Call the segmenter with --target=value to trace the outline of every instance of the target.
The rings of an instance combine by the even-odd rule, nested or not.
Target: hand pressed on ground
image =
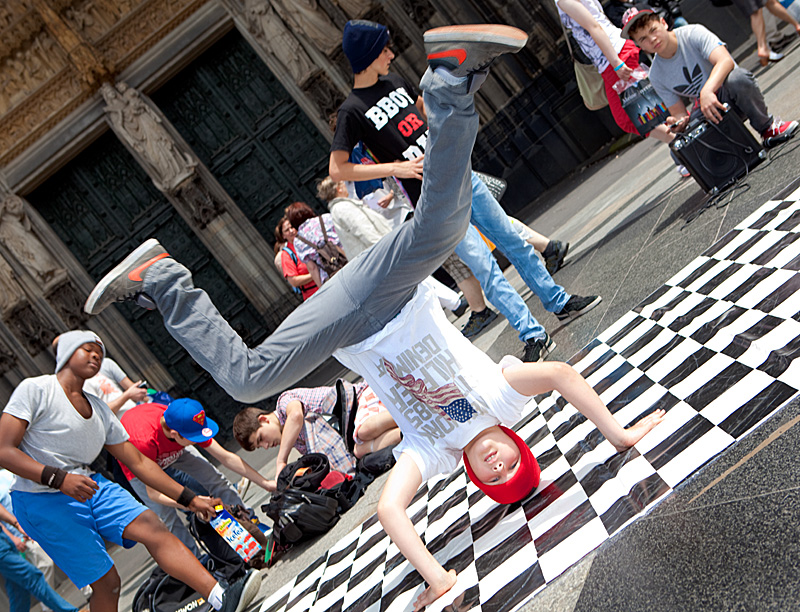
[[[418,612],[435,601],[450,590],[457,583],[457,575],[455,570],[449,570],[443,577],[441,582],[430,585],[419,595],[414,604],[414,612]]]

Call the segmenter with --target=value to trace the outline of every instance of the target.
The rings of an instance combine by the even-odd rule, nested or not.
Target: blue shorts
[[[18,491],[11,492],[15,516],[27,534],[39,544],[57,565],[79,589],[103,577],[115,564],[106,549],[104,539],[129,549],[137,543],[122,537],[125,528],[147,508],[138,502],[123,488],[95,473],[91,477],[100,487],[87,502],[82,503],[60,492],[35,493]]]

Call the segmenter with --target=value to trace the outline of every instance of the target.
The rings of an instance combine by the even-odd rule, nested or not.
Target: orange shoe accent
[[[459,65],[460,65],[465,61],[466,57],[466,51],[463,49],[453,49],[435,53],[428,55],[428,60],[445,58],[448,57],[453,57],[457,60]]]
[[[128,278],[133,281],[138,282],[142,281],[141,273],[147,268],[151,265],[157,261],[166,257],[170,257],[168,253],[161,253],[142,264],[134,269],[128,274]]]

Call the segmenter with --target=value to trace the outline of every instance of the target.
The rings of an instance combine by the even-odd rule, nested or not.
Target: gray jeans
[[[185,473],[197,480],[207,491],[210,496],[220,498],[224,504],[233,505],[238,504],[244,506],[243,502],[228,480],[207,460],[200,453],[196,448],[191,446],[186,449],[170,467]],[[181,517],[182,512],[174,508],[166,506],[151,500],[147,494],[146,485],[136,477],[130,481],[133,488],[147,507],[156,513],[165,524],[169,530],[197,556],[198,550],[196,543]]]
[[[285,390],[319,365],[338,348],[360,342],[382,329],[411,298],[418,284],[440,266],[463,238],[469,223],[471,210],[471,156],[478,125],[472,95],[466,93],[466,85],[450,86],[428,69],[421,82],[429,125],[422,192],[413,219],[401,225],[354,259],[316,293],[290,314],[274,332],[257,347],[250,349],[223,318],[204,291],[194,287],[189,270],[169,257],[150,266],[144,279],[143,290],[155,301],[169,332],[231,397],[242,402],[254,402]]]
[[[771,126],[773,118],[769,113],[762,93],[755,78],[752,73],[740,67],[736,66],[729,74],[716,94],[721,103],[729,103],[748,119],[752,127],[760,134]],[[698,107],[693,113],[701,113]]]

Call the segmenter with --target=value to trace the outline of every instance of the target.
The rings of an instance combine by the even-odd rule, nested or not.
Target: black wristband
[[[194,498],[197,497],[197,494],[187,487],[184,486],[183,490],[179,496],[176,500],[176,502],[183,506],[188,508]]]
[[[67,474],[65,470],[51,466],[45,465],[41,475],[41,483],[44,485],[57,490],[61,487]]]

